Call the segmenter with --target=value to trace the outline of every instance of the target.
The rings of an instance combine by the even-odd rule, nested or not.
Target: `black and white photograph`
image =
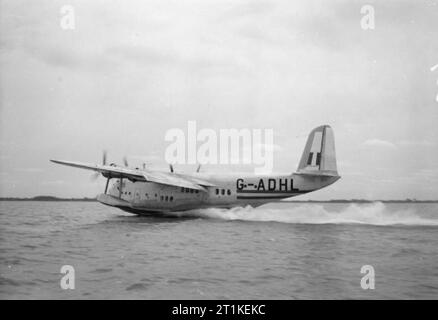
[[[438,300],[438,0],[31,0],[0,0],[0,300],[173,300],[162,311],[163,317],[189,319],[228,316],[274,319],[273,308],[259,301],[324,300]]]

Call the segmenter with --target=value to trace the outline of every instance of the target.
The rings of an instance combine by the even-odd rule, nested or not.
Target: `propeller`
[[[201,164],[199,164],[196,170],[197,173],[199,173],[201,168]]]
[[[173,173],[174,171],[174,169],[172,164],[169,164],[170,172]]]
[[[127,158],[125,155],[123,158],[123,162],[126,168],[127,167],[129,166],[128,163]]]
[[[103,150],[102,159],[102,165],[106,165],[107,159],[107,151],[105,150]],[[100,172],[96,172],[92,174],[90,178],[93,182],[94,181],[99,177],[101,173]]]
[[[92,181],[96,181],[98,178],[100,174],[100,172],[96,172],[94,173],[90,176],[90,180]]]

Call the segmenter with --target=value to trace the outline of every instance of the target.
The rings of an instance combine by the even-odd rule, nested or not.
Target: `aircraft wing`
[[[137,172],[137,170],[130,169],[117,166],[105,165],[89,164],[85,163],[68,161],[54,160],[49,160],[55,163],[73,167],[90,170],[102,173],[107,175],[112,178],[129,178],[137,180],[145,180],[141,173]]]
[[[197,178],[190,175],[184,174],[180,174],[176,173],[178,174],[173,174],[175,175],[182,178],[190,181],[196,184],[206,187],[215,187],[216,185],[206,180]]]
[[[184,176],[172,173],[161,172],[155,171],[148,171],[142,170],[143,175],[147,181],[149,181],[161,184],[175,186],[204,191],[207,191],[206,188],[190,179],[190,180]]]
[[[215,186],[210,182],[182,174],[145,170],[125,168],[111,165],[104,165],[90,164],[78,162],[55,160],[49,160],[52,162],[63,165],[94,171],[104,174],[104,176],[114,178],[126,178],[139,181],[148,181],[160,184],[186,188],[204,191],[207,191],[204,186]]]

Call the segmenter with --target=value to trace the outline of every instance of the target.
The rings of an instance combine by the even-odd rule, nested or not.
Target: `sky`
[[[103,178],[91,181],[91,172],[52,164],[48,159],[60,159],[96,163],[101,163],[102,150],[107,150],[109,161],[121,164],[124,155],[134,167],[145,161],[150,168],[165,169],[166,131],[172,128],[186,129],[188,121],[196,121],[198,127],[216,130],[231,128],[274,129],[274,171],[288,173],[296,170],[308,134],[316,125],[329,124],[334,130],[339,174],[343,177],[332,186],[299,198],[316,200],[350,198],[381,199],[438,199],[438,66],[438,20],[438,1],[427,0],[332,1],[250,0],[130,0],[126,1],[80,0],[59,1],[55,0],[0,0],[0,196],[25,197],[44,195],[67,197],[93,197],[102,192],[105,182]],[[375,29],[364,30],[361,26],[363,4],[374,7]],[[63,29],[61,8],[67,4],[74,9],[74,29]],[[237,170],[235,166],[207,167],[203,171],[228,172]],[[176,170],[191,171],[197,166],[179,165]]]

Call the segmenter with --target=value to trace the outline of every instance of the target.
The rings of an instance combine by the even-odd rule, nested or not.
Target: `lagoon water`
[[[286,203],[264,206],[256,209],[248,208],[197,210],[178,214],[178,217],[139,217],[93,202],[0,202],[0,299],[7,299],[361,299],[438,299],[438,204],[332,204]],[[60,285],[61,276],[60,270],[63,265],[72,265],[75,271],[75,290],[63,290]],[[370,264],[375,270],[375,288],[366,290],[361,288],[361,268]]]

